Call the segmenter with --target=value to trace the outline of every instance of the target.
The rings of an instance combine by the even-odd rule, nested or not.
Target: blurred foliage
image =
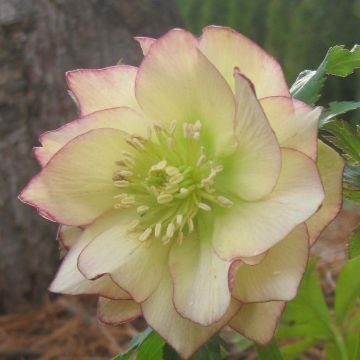
[[[195,33],[200,34],[203,27],[210,24],[229,26],[254,40],[265,48],[277,58],[282,65],[289,83],[293,83],[300,71],[307,68],[315,68],[321,61],[328,48],[336,44],[342,44],[349,48],[359,41],[360,0],[347,0],[341,1],[333,0],[197,0],[178,0],[179,6],[187,28]],[[360,95],[360,80],[358,75],[352,75],[345,81],[334,77],[327,80],[327,85],[324,91],[321,103],[326,104],[333,100],[358,99]]]

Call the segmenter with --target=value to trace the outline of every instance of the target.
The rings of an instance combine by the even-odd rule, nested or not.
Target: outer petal
[[[216,69],[197,48],[197,39],[191,34],[181,29],[175,29],[170,31],[154,43],[140,66],[136,81],[136,97],[144,112],[153,119],[166,123],[176,120],[180,123],[187,122],[193,123],[197,120],[202,121],[203,129],[202,134],[207,140],[213,138],[216,142],[215,146],[218,151],[225,151],[223,146],[228,146],[229,140],[232,136],[235,111],[234,98],[230,88]]]
[[[42,147],[33,147],[32,150],[34,156],[41,167],[45,166],[48,161],[49,157],[44,148]]]
[[[157,287],[162,275],[168,256],[169,247],[164,245],[159,241],[153,239],[150,244],[146,244],[138,240],[139,234],[130,233],[128,230],[129,225],[134,218],[131,213],[123,217],[96,237],[82,252],[78,260],[78,265],[80,270],[88,279],[92,279],[108,272],[114,281],[121,287],[128,291],[137,302],[144,301]]]
[[[235,67],[239,68],[241,72],[253,82],[255,86],[257,97],[260,98],[270,96],[289,96],[288,87],[286,83],[285,78],[280,66],[274,58],[249,39],[229,28],[216,26],[209,26],[203,29],[203,33],[199,42],[199,48],[221,73],[233,89],[234,88],[233,77],[233,71]]]
[[[177,310],[182,316],[202,325],[207,326],[219,320],[227,310],[230,302],[231,296],[228,283],[228,276],[230,263],[219,258],[214,252],[210,243],[203,240],[202,242],[199,236],[188,238],[180,245],[175,244],[171,250],[169,262],[170,270],[174,283],[174,304]]]
[[[135,37],[134,39],[138,42],[141,47],[142,51],[144,56],[146,56],[149,51],[149,50],[152,45],[152,44],[157,40],[152,38],[146,37]]]
[[[230,326],[244,336],[258,343],[263,344],[270,342],[275,332],[277,324],[285,307],[286,302],[280,301],[275,301],[275,302],[244,304],[237,315],[230,321]]]
[[[225,325],[233,317],[240,307],[240,305],[237,301],[233,300],[227,312],[221,320],[210,326],[205,327],[194,323],[181,317],[176,311],[172,303],[172,298],[173,288],[170,276],[166,273],[158,287],[151,297],[142,304],[142,308],[143,314],[148,324],[156,331],[184,358],[189,358],[195,352],[212,336]]]
[[[97,316],[103,323],[111,325],[115,325],[131,321],[142,315],[141,314],[141,306],[132,300],[113,300],[105,298],[100,297],[98,303]]]
[[[318,154],[318,167],[325,192],[325,199],[320,209],[306,222],[309,232],[311,245],[313,244],[324,229],[336,216],[340,210],[342,205],[342,182],[344,163],[343,159],[338,155],[336,151],[323,143],[324,142],[319,141]]]
[[[316,212],[324,198],[323,187],[316,166],[313,161],[303,154],[295,150],[282,149],[282,170],[275,190],[263,200],[255,202],[239,202],[229,209],[224,210],[221,217],[220,213],[216,218],[213,243],[218,254],[225,259],[234,259],[242,256],[247,257],[259,255],[267,250],[287,236],[296,226],[305,221]]]
[[[58,129],[53,131],[46,132],[40,136],[40,141],[44,148],[33,148],[38,150],[34,150],[35,154],[42,166],[45,166],[52,156],[70,141],[76,137],[94,129],[103,128],[107,128],[118,129],[128,133],[134,133],[142,136],[146,136],[147,123],[144,117],[134,110],[125,107],[121,108],[115,108],[98,111],[66,124]]]
[[[124,139],[124,133],[119,130],[111,129],[96,129],[88,132],[76,138],[70,142],[57,153],[40,173],[30,181],[19,197],[23,201],[36,207],[50,218],[60,223],[70,225],[83,225],[91,222],[100,215],[113,206],[114,202],[113,196],[118,192],[112,181],[113,174],[116,169],[116,162],[123,149],[129,149]]]
[[[65,249],[66,250],[68,250],[73,246],[80,236],[82,232],[82,229],[78,227],[64,225],[60,225],[58,229],[58,232],[57,237]]]
[[[317,154],[317,148],[318,126],[321,109],[321,107],[313,108],[302,102],[292,98],[286,97],[270,97],[261,99],[260,103],[276,135],[281,147],[291,148],[302,152],[314,160],[316,160]]]
[[[134,84],[138,68],[126,65],[118,65],[100,69],[83,69],[66,72],[66,78],[69,88],[75,97],[79,105],[81,115],[85,115],[97,111],[105,109],[124,106],[136,109],[139,109],[134,92],[135,87]]]
[[[111,226],[115,221],[119,221],[119,214],[115,213],[114,214],[106,216],[84,230],[79,238],[69,251],[62,263],[57,273],[55,278],[51,284],[49,290],[53,292],[75,295],[76,294],[96,294],[113,299],[131,299],[130,295],[116,285],[112,280],[109,275],[105,275],[95,280],[88,280],[79,272],[77,265],[78,258],[81,252],[92,240],[95,236],[105,230],[107,226]]]
[[[309,250],[308,235],[306,225],[301,224],[294,230],[283,240],[270,249],[263,260],[257,265],[241,265],[236,274],[232,293],[234,297],[243,302],[262,302],[276,300],[284,300],[288,301],[295,297],[300,282],[307,265]]]
[[[224,174],[226,183],[229,188],[243,199],[248,200],[256,200],[261,198],[270,193],[275,186],[280,173],[281,163],[281,157],[279,145],[274,134],[271,129],[262,109],[255,96],[251,83],[237,71],[235,71],[237,111],[236,118],[236,127],[235,131],[239,143],[237,150],[231,155],[229,173],[225,171]]]

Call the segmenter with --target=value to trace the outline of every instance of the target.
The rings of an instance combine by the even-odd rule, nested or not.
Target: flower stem
[[[349,360],[345,342],[343,337],[339,329],[335,324],[331,324],[330,328],[333,334],[335,343],[340,355],[340,359],[343,360]]]

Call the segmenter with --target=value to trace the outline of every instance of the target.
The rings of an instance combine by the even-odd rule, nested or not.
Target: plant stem
[[[265,346],[257,345],[255,346],[260,360],[283,360],[283,358],[277,345],[274,339],[269,344]]]
[[[331,324],[330,327],[334,337],[335,343],[338,349],[340,354],[341,360],[349,360],[345,342],[343,337],[339,329],[335,324]]]

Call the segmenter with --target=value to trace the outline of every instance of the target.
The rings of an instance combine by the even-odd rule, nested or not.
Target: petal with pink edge
[[[251,40],[229,28],[217,26],[209,26],[203,29],[203,33],[199,41],[199,48],[221,73],[231,87],[234,89],[233,74],[234,67],[238,67],[243,74],[250,79],[255,86],[256,94],[258,98],[270,96],[289,96],[288,87],[284,75],[280,66],[276,60]]]
[[[75,226],[88,224],[114,205],[114,196],[118,193],[118,189],[114,186],[112,178],[116,167],[115,163],[119,158],[122,150],[130,150],[125,141],[123,132],[115,129],[97,129],[88,132],[72,140],[58,152],[37,176],[33,178],[19,196],[20,200],[34,206],[58,223]]]
[[[268,194],[274,189],[280,173],[281,163],[281,159],[280,148],[275,136],[258,101],[255,96],[251,83],[236,70],[234,74],[236,85],[236,94],[237,108],[235,130],[238,142],[237,150],[228,158],[228,166],[220,177],[225,177],[225,181],[229,189],[245,200],[256,200],[261,198]]]
[[[207,326],[212,324],[219,320],[226,312],[230,302],[231,296],[228,281],[228,276],[230,263],[219,258],[212,248],[211,243],[197,234],[187,237],[181,245],[175,244],[171,249],[169,261],[170,272],[174,283],[174,304],[177,310],[181,315],[190,320],[201,325]]]
[[[89,279],[96,278],[102,274],[109,273],[114,281],[122,288],[129,292],[136,302],[140,302],[145,300],[156,288],[162,276],[168,257],[169,247],[163,245],[161,241],[156,241],[156,239],[147,244],[139,240],[139,233],[129,232],[129,227],[134,218],[134,214],[125,215],[123,212],[123,217],[116,223],[109,227],[95,238],[89,245],[85,247],[78,259],[78,265],[81,272]]]
[[[82,116],[93,112],[105,109],[125,106],[135,109],[139,109],[135,96],[135,80],[137,72],[137,68],[132,66],[124,65],[118,65],[100,69],[82,69],[66,72],[66,78],[69,88],[75,97],[80,107],[80,112]]]
[[[230,319],[234,316],[240,307],[240,303],[235,300],[232,301],[226,313],[221,320],[209,326],[201,326],[181,317],[176,311],[172,303],[173,285],[169,274],[165,274],[159,285],[159,286],[149,299],[142,303],[142,308],[143,314],[148,324],[161,336],[179,353],[182,358],[188,359],[194,353],[212,336],[219,330],[228,323]]]
[[[317,149],[318,127],[319,119],[321,112],[321,107],[313,108],[304,103],[295,99],[287,97],[270,97],[261,99],[260,103],[279,142],[281,147],[291,148],[302,152],[307,155],[315,161],[317,156]]]
[[[245,303],[262,302],[277,300],[281,300],[288,301],[294,298],[296,294],[308,261],[309,251],[308,235],[306,225],[302,224],[296,228],[283,240],[270,249],[266,254],[265,258],[257,265],[241,265],[236,272],[232,295],[240,301]]]
[[[40,156],[41,162],[43,166],[49,161],[52,156],[70,141],[76,137],[94,129],[103,128],[107,128],[118,129],[131,134],[135,133],[136,134],[145,137],[147,134],[146,130],[148,123],[144,117],[133,109],[123,107],[121,108],[116,108],[103,110],[92,113],[81,118],[64,125],[58,129],[44,133],[40,137],[40,141],[43,146]]]
[[[233,135],[233,128],[235,112],[235,104],[233,95],[230,88],[220,74],[215,68],[197,48],[197,39],[190,33],[184,30],[175,29],[170,31],[153,44],[139,68],[136,81],[136,96],[139,103],[146,115],[153,119],[166,124],[175,120],[181,124],[185,122],[192,123],[198,120],[202,122],[202,130],[201,134],[203,142],[210,142],[207,148],[219,153],[228,151],[229,142]]]
[[[139,304],[132,300],[113,300],[101,297],[100,296],[98,303],[97,315],[100,321],[106,324],[111,325],[117,325],[122,323],[129,322],[135,319],[141,315],[141,308]]]
[[[151,45],[157,40],[152,38],[146,37],[135,37],[134,39],[138,42],[142,50],[144,56],[146,56],[150,49]]]
[[[113,299],[131,299],[130,295],[113,282],[109,275],[105,275],[95,280],[88,280],[81,274],[77,266],[78,257],[83,249],[92,241],[95,236],[104,231],[107,227],[112,225],[119,220],[120,214],[116,213],[105,216],[82,232],[80,236],[74,245],[70,249],[62,263],[57,273],[55,278],[48,289],[53,292],[73,295],[80,294],[98,294],[105,297]]]
[[[277,324],[286,305],[286,302],[280,301],[275,301],[273,302],[246,304],[243,305],[238,313],[231,321],[229,325],[236,331],[257,343],[265,345],[270,342],[275,332]]]
[[[340,155],[334,150],[319,140],[318,145],[318,162],[317,160],[318,167],[325,192],[325,199],[320,209],[306,222],[310,237],[310,244],[312,245],[327,225],[336,217],[342,206],[342,183],[344,162]]]
[[[266,251],[284,238],[298,225],[305,221],[317,211],[324,198],[324,193],[319,174],[314,162],[304,154],[292,149],[282,149],[282,168],[278,182],[274,191],[261,201],[253,202],[247,202],[237,201],[230,209],[225,209],[216,216],[214,226],[213,243],[216,251],[222,258],[230,260],[235,258],[256,256]]]

